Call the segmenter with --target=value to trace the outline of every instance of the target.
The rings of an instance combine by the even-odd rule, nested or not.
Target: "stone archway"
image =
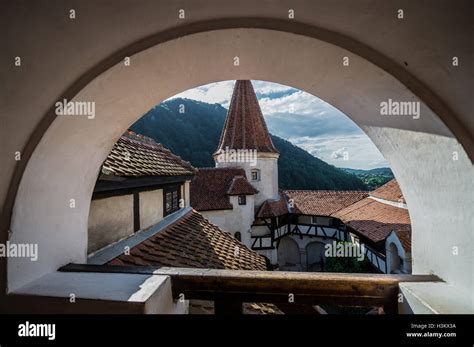
[[[401,270],[401,260],[397,246],[392,242],[389,246],[387,251],[387,259],[388,273],[399,273]]]
[[[29,159],[17,191],[11,222],[12,242],[38,243],[41,253],[50,255],[32,263],[22,259],[10,259],[8,263],[8,289],[11,291],[69,262],[85,262],[87,246],[87,223],[90,199],[100,164],[124,130],[155,104],[186,89],[215,81],[231,79],[256,79],[277,82],[296,87],[322,98],[348,115],[367,133],[390,163],[398,179],[410,209],[414,235],[415,273],[423,273],[433,270],[444,279],[459,283],[466,288],[471,286],[470,280],[463,274],[469,264],[468,253],[461,254],[448,266],[432,254],[447,252],[455,243],[471,245],[464,227],[469,221],[469,214],[452,221],[441,217],[448,213],[459,214],[460,206],[471,206],[472,198],[463,194],[472,184],[472,164],[461,146],[436,114],[426,104],[421,103],[422,118],[412,119],[380,116],[380,102],[392,98],[400,100],[420,100],[406,86],[383,69],[339,46],[314,38],[275,30],[246,28],[217,30],[189,35],[162,43],[131,56],[132,64],[127,67],[121,62],[98,75],[75,95],[74,100],[81,101],[90,100],[95,102],[97,116],[94,120],[58,117],[49,126]],[[340,58],[350,54],[354,69],[341,69]],[[447,169],[442,169],[455,151],[459,159]],[[445,184],[442,198],[433,187]],[[239,55],[240,66],[233,65],[235,55]],[[422,236],[428,232],[432,234],[430,240]],[[69,207],[71,199],[75,201],[74,208]],[[451,181],[453,173],[459,179]]]
[[[284,237],[280,240],[277,251],[278,255],[278,263],[280,270],[285,271],[301,271],[301,259],[299,247],[296,241],[289,237]]]
[[[323,269],[325,243],[314,241],[316,242],[311,242],[306,245],[307,268],[307,271],[322,271]]]

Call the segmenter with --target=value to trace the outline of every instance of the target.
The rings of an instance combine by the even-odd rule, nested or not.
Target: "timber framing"
[[[191,175],[182,175],[178,176],[164,176],[150,177],[128,178],[124,180],[116,181],[118,180],[107,180],[99,179],[95,186],[92,199],[99,199],[114,196],[133,194],[134,192],[141,191],[146,191],[160,189],[177,184],[184,184],[185,181],[191,181],[194,177]]]

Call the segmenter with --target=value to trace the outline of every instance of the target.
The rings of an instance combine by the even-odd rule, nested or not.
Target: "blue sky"
[[[283,138],[304,149],[313,155],[337,167],[346,167],[360,169],[369,169],[390,166],[376,147],[360,128],[344,114],[324,101],[312,95],[294,88],[279,84],[262,81],[252,81],[258,99],[269,130],[273,134]],[[210,103],[218,103],[228,109],[235,81],[223,81],[202,86],[188,90],[173,97],[182,97]],[[345,153],[347,160],[343,158]]]

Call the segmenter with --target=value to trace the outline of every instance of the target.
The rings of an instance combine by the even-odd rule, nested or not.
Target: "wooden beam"
[[[139,192],[134,192],[133,195],[133,218],[134,228],[134,232],[136,232],[140,230],[140,205]]]
[[[164,187],[171,184],[181,184],[189,180],[193,179],[194,175],[180,175],[178,176],[157,176],[135,177],[127,178],[121,181],[102,180],[100,179],[98,180],[94,189],[94,194],[107,192],[108,191],[126,190],[133,191],[140,187],[141,190],[158,189]]]
[[[289,272],[228,270],[156,267],[130,266],[101,266],[70,264],[60,269],[60,271],[84,272],[125,273],[136,273],[152,275],[163,275],[170,276],[172,280],[172,289],[175,299],[182,293],[188,299],[213,300],[232,300],[236,302],[248,302],[287,303],[292,296],[295,304],[325,304],[349,306],[385,306],[387,312],[396,311],[396,303],[398,291],[398,282],[436,282],[441,280],[434,275],[400,275],[370,274]]]

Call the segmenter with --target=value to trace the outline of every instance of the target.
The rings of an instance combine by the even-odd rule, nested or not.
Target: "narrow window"
[[[241,241],[241,233],[239,232],[235,232],[234,235],[235,239],[238,239],[236,240]]]
[[[238,197],[238,204],[241,205],[246,205],[246,197],[245,195],[241,195],[239,196]]]
[[[174,212],[178,210],[179,208],[180,191],[179,187],[169,187],[171,188],[166,188],[164,191],[164,216],[165,216]]]
[[[253,169],[251,172],[251,181],[260,181],[260,170],[256,169]]]

